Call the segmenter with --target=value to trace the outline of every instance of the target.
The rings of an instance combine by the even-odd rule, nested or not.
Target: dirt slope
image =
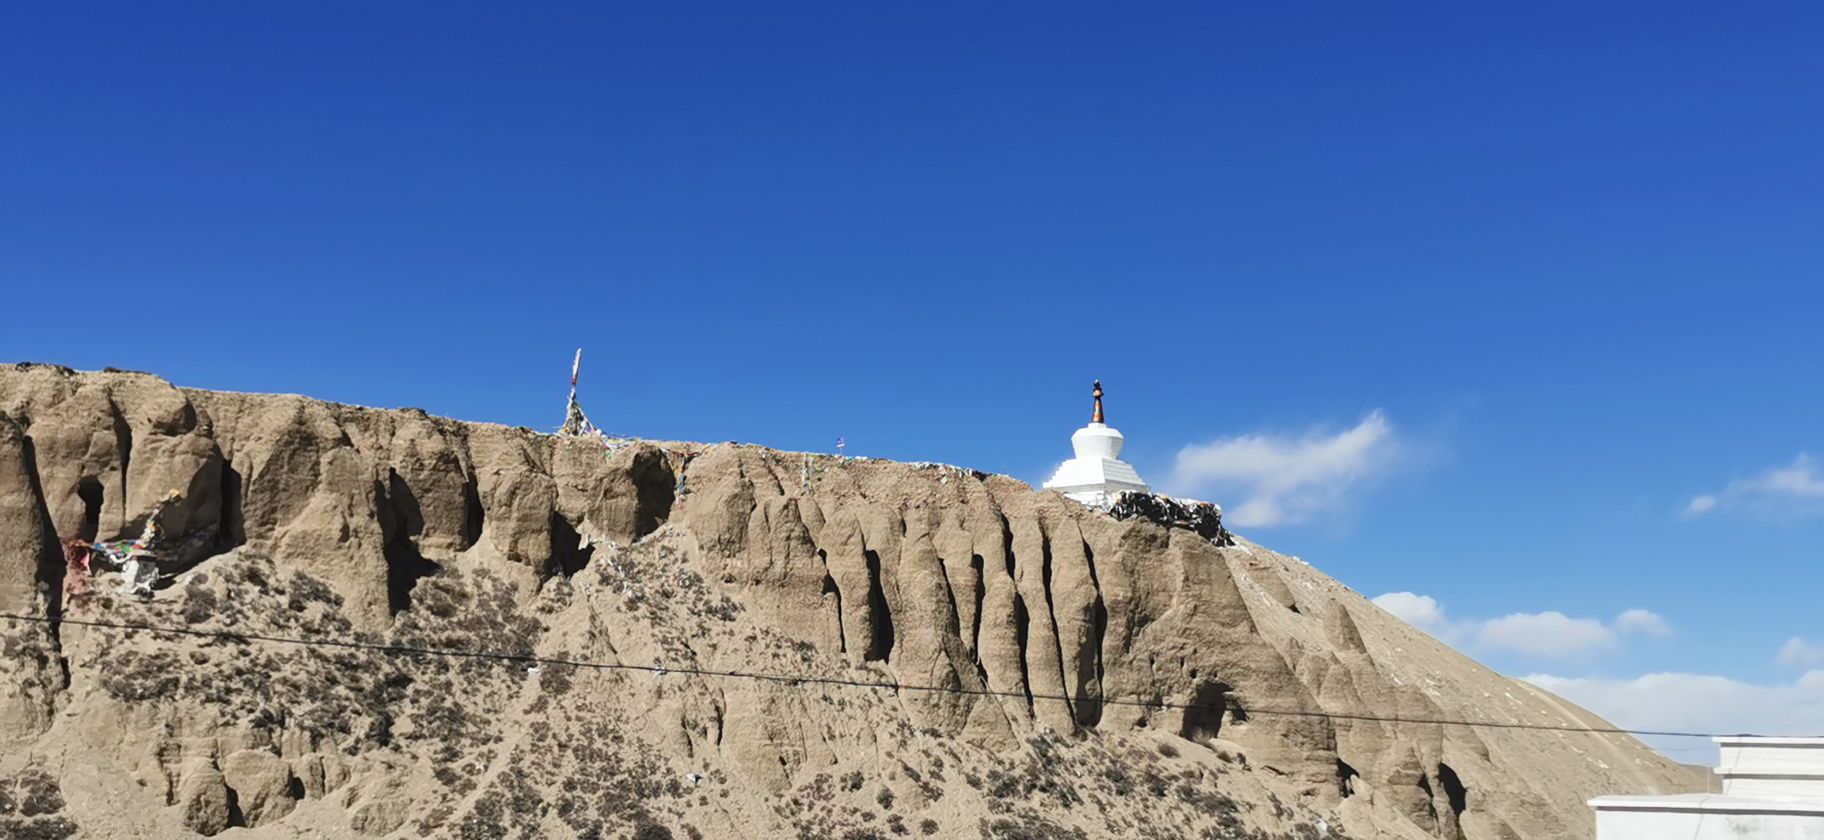
[[[1603,721],[1543,692],[1492,673],[1395,619],[1308,565],[1245,542],[1222,548],[1188,530],[1105,516],[1011,479],[946,467],[786,453],[732,444],[634,443],[608,451],[593,441],[301,398],[182,390],[148,375],[0,365],[0,609],[55,619],[49,623],[0,621],[0,836],[544,837],[1235,837],[1588,838],[1591,795],[1682,791],[1681,769],[1624,736],[1359,720],[1347,716],[1594,725]],[[181,575],[148,602],[109,593],[65,603],[59,537],[134,535],[147,508],[171,488],[186,493],[165,523],[191,546]],[[85,626],[87,620],[663,667],[664,673],[503,662]],[[708,676],[692,670],[767,672],[868,685]],[[896,684],[999,694],[894,690]]]

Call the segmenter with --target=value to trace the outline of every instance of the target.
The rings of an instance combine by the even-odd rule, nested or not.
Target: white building
[[[1132,466],[1118,459],[1124,443],[1124,435],[1104,422],[1101,385],[1097,380],[1093,387],[1094,408],[1091,422],[1071,435],[1074,457],[1064,462],[1043,486],[1087,505],[1107,508],[1121,492],[1151,493],[1150,489]]]
[[[1597,840],[1715,840],[1749,838],[1788,840],[1824,840],[1824,738],[1738,737],[1717,738],[1721,756],[1716,772],[1721,782],[1721,793],[1662,796],[1602,796],[1588,803],[1596,811]]]

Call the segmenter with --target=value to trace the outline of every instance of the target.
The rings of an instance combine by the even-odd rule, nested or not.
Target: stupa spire
[[[1120,432],[1106,424],[1102,402],[1103,390],[1098,379],[1092,387],[1093,409],[1091,422],[1071,436],[1074,457],[1062,463],[1043,488],[1056,490],[1083,504],[1106,508],[1125,492],[1150,493],[1148,487],[1131,465],[1118,459],[1125,439]]]

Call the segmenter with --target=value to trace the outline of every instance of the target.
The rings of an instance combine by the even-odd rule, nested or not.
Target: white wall
[[[1597,810],[1597,836],[1602,840],[1742,840],[1747,837],[1756,840],[1824,840],[1824,819],[1815,814],[1803,815],[1644,811]]]

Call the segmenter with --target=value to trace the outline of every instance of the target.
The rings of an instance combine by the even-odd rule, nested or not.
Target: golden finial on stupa
[[[1095,379],[1092,393],[1094,400],[1094,408],[1091,423],[1104,424],[1104,413],[1102,403],[1103,391],[1099,381]]]

